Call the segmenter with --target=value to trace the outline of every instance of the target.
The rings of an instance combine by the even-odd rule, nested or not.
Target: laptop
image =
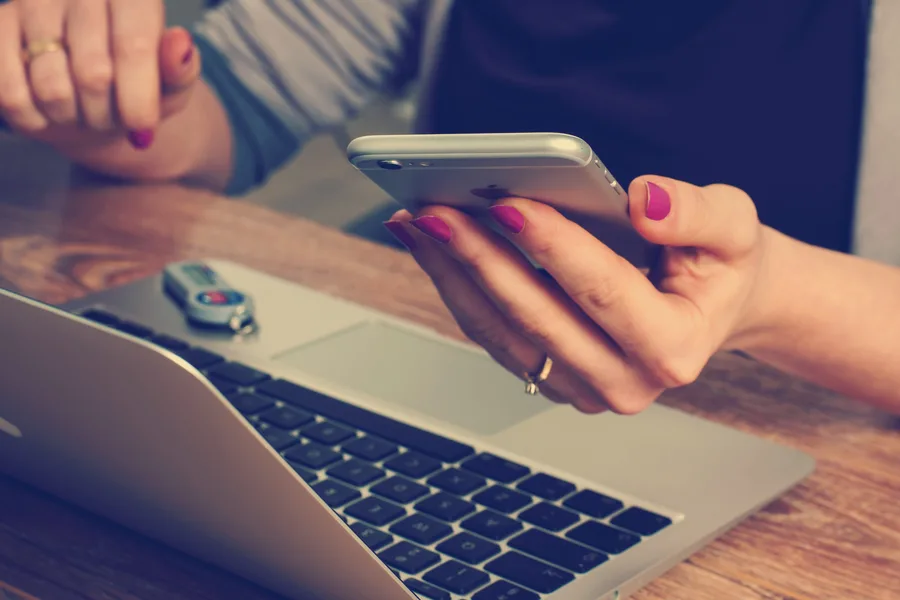
[[[440,336],[426,328],[230,262],[206,261],[236,288],[253,295],[260,328],[239,338],[190,327],[157,275],[56,308],[10,292],[0,292],[0,471],[261,585],[292,600],[426,599],[525,600],[612,600],[628,596],[801,481],[814,469],[813,459],[800,452],[657,404],[637,416],[586,416],[523,391],[523,382],[498,367],[481,349]]]

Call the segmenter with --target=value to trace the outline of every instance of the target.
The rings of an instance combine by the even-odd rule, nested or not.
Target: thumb
[[[673,247],[692,247],[705,250],[724,259],[734,259],[751,251],[757,242],[760,230],[760,224],[755,206],[747,194],[736,188],[724,185],[714,185],[699,187],[675,180],[654,176],[636,178],[629,187],[629,212],[633,225],[643,237],[654,244]]]
[[[167,98],[187,91],[200,77],[200,57],[191,35],[187,30],[181,27],[174,27],[166,30],[161,38],[159,61],[163,92]]]

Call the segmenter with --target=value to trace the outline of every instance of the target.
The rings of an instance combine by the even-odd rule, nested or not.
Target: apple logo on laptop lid
[[[20,429],[10,422],[1,417],[0,418],[0,433],[4,433],[12,437],[17,438],[22,438],[22,433]]]

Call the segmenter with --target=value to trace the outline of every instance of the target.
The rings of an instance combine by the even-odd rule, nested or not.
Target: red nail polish
[[[647,182],[647,191],[648,193],[646,207],[646,217],[655,221],[660,221],[664,219],[669,215],[671,208],[671,202],[670,197],[667,191],[658,185],[652,182]]]
[[[182,59],[182,65],[188,65],[191,61],[193,57],[194,53],[194,47],[192,46],[185,54]]]
[[[412,220],[411,224],[423,233],[440,243],[446,244],[451,240],[452,232],[449,226],[442,220],[439,217],[429,215]]]
[[[414,239],[405,228],[404,223],[397,221],[388,221],[383,223],[386,229],[396,237],[398,241],[402,243],[408,250],[412,251],[416,249],[416,244]]]
[[[510,232],[517,234],[521,232],[525,226],[525,219],[521,212],[512,206],[500,205],[496,205],[489,208],[489,212],[493,219]]]
[[[149,129],[133,131],[128,133],[128,139],[134,148],[140,150],[144,150],[148,148],[152,145],[154,138],[154,131]]]

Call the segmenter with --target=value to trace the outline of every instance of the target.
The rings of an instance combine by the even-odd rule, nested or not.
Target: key
[[[530,529],[509,541],[510,547],[555,565],[576,573],[585,573],[606,561],[608,557],[601,552],[568,541],[536,529]]]
[[[423,578],[426,581],[459,595],[468,594],[487,583],[489,579],[488,575],[470,566],[452,560],[444,563],[425,574]]]
[[[511,483],[529,474],[530,470],[525,466],[509,461],[488,453],[482,453],[467,460],[462,464],[463,468],[483,476],[502,483]]]
[[[344,511],[350,517],[378,526],[382,526],[395,520],[406,514],[405,509],[386,500],[374,496],[370,496],[346,508]]]
[[[488,563],[485,567],[487,571],[542,594],[549,594],[562,587],[574,579],[574,575],[516,552],[509,552]]]
[[[473,504],[444,492],[440,492],[419,502],[415,507],[415,509],[448,522],[453,522],[475,511],[475,507]]]
[[[627,530],[634,532],[643,536],[647,536],[655,534],[671,524],[672,522],[669,518],[657,514],[637,507],[631,507],[618,515],[611,520],[612,524]]]
[[[438,551],[470,564],[478,564],[499,553],[501,549],[499,545],[493,543],[466,532],[462,532],[440,543],[437,547]]]

